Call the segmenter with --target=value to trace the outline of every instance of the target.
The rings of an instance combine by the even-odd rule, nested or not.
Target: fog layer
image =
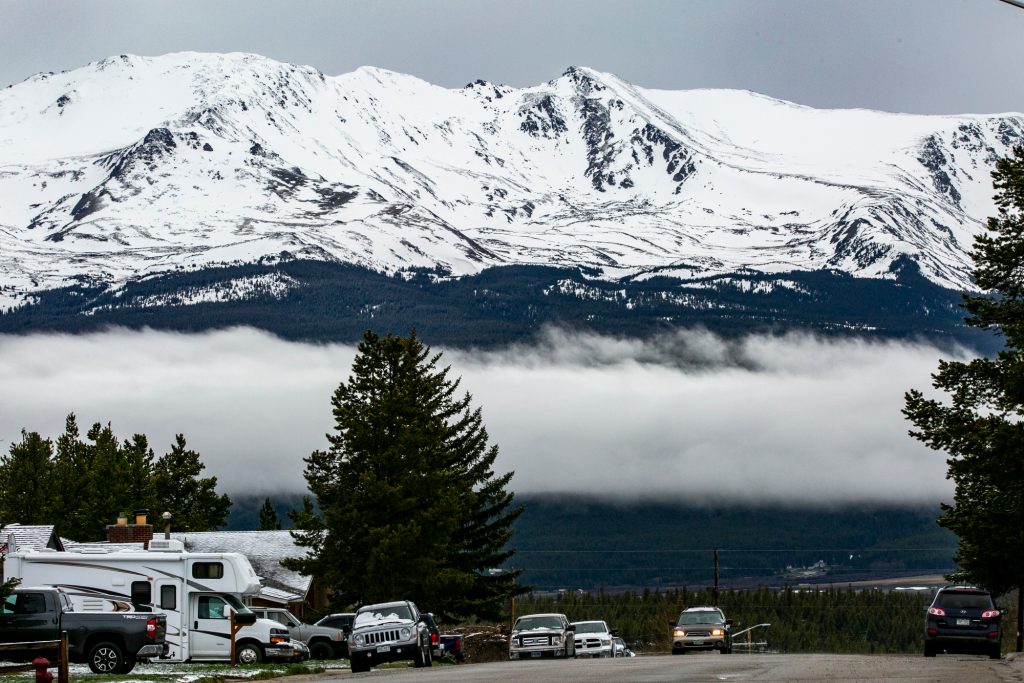
[[[491,352],[439,350],[483,414],[492,442],[500,447],[498,470],[515,470],[512,488],[519,493],[559,492],[684,500],[806,503],[853,502],[932,503],[951,498],[944,457],[909,438],[900,410],[907,388],[927,389],[941,353],[928,345],[826,340],[806,336],[752,337],[729,342],[703,332],[680,333],[646,343],[550,331],[536,344]],[[289,343],[249,328],[201,334],[115,331],[84,336],[44,335],[0,338],[0,450],[5,454],[23,429],[57,437],[68,413],[75,413],[84,430],[95,421],[110,422],[119,438],[146,433],[158,455],[168,450],[176,433],[183,433],[225,491],[234,494],[306,491],[302,458],[327,445],[325,435],[332,427],[330,396],[349,374],[355,347]]]

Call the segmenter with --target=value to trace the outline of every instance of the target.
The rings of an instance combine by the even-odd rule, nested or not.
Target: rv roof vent
[[[182,541],[171,539],[154,539],[149,542],[149,551],[170,552],[184,552],[184,545]]]

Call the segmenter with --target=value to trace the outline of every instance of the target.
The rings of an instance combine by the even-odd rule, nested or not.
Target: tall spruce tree
[[[263,506],[260,508],[259,519],[259,525],[258,530],[262,531],[269,530],[281,530],[281,523],[269,497],[265,499]]]
[[[9,454],[0,458],[0,518],[23,524],[44,524],[50,522],[49,500],[54,496],[52,480],[54,450],[52,440],[43,438],[38,432],[21,431],[22,440],[10,446]]]
[[[342,382],[332,396],[335,430],[327,436],[330,447],[306,458],[305,478],[322,514],[316,515],[309,509],[292,515],[297,543],[310,548],[308,557],[286,561],[291,567],[326,580],[339,604],[361,604],[405,598],[446,617],[498,617],[509,597],[515,593],[517,571],[489,572],[509,560],[513,521],[521,512],[507,488],[513,474],[496,475],[492,469],[499,449],[489,444],[480,409],[471,409],[471,395],[457,396],[459,381],[449,379],[449,368],[438,369],[441,354],[434,354],[412,333],[408,338],[365,332],[347,382]]]
[[[172,523],[176,529],[183,531],[205,531],[219,528],[225,524],[230,510],[231,502],[227,494],[216,494],[217,477],[199,478],[205,468],[197,452],[187,448],[185,437],[179,433],[170,451],[158,459],[154,465],[154,482],[157,498],[164,511],[170,512]]]
[[[986,295],[966,296],[964,306],[970,314],[967,324],[1001,334],[1005,347],[993,358],[979,358],[968,362],[942,361],[933,377],[933,387],[949,394],[949,403],[927,398],[917,389],[907,393],[903,413],[917,428],[909,433],[930,447],[948,454],[948,476],[955,484],[953,505],[944,504],[939,524],[955,532],[960,543],[955,557],[962,577],[1002,594],[1016,587],[1018,594],[1016,651],[1024,649],[1024,481],[1024,147],[1016,147],[1010,157],[999,160],[993,175],[998,215],[987,221],[987,231],[976,237],[972,251],[975,283]]]

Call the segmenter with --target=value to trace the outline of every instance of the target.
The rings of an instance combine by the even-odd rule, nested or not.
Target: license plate
[[[959,626],[969,626],[971,622],[970,619],[957,619],[956,621],[956,625]]]
[[[537,651],[535,651],[531,653],[531,657],[537,658],[541,657],[542,653]]]
[[[386,645],[382,646],[378,646],[376,649],[376,652],[381,653],[391,652],[391,647]]]
[[[693,640],[693,645],[699,646],[704,644],[704,641],[702,640],[695,640],[694,642]]]

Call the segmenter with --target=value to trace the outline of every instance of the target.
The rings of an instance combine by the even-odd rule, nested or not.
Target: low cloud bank
[[[677,333],[648,342],[550,331],[537,343],[487,353],[438,349],[482,410],[492,441],[500,446],[499,470],[514,469],[513,489],[521,493],[567,492],[626,498],[646,497],[705,502],[736,500],[753,503],[932,503],[952,497],[943,454],[930,451],[906,435],[909,425],[899,412],[908,388],[927,389],[939,358],[951,356],[925,345],[823,339],[800,335],[780,337],[752,336],[730,342],[702,332]],[[355,350],[352,346],[297,344],[247,328],[200,334],[115,331],[83,336],[45,335],[0,338],[0,451],[6,453],[23,428],[56,438],[62,431],[65,415],[75,412],[84,430],[95,421],[110,421],[117,436],[146,433],[158,455],[169,449],[175,433],[182,432],[226,491],[236,493],[304,492],[303,457],[326,444],[325,435],[332,427],[330,396],[340,381],[348,377]]]

